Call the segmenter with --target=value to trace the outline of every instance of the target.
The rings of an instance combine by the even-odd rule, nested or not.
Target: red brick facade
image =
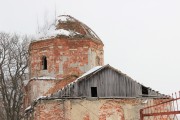
[[[84,38],[77,38],[75,39],[67,37],[61,37],[37,41],[35,41],[30,44],[29,51],[30,55],[29,56],[29,72],[31,80],[29,82],[25,88],[25,92],[24,107],[26,107],[30,105],[32,101],[40,96],[49,95],[52,93],[57,91],[66,85],[73,81],[78,77],[92,68],[96,66],[100,66],[104,64],[103,45],[103,44],[100,40],[96,40]],[[46,66],[44,66],[44,56],[46,60]],[[54,79],[48,79],[46,81],[46,77],[56,78]],[[44,77],[43,80],[38,78],[43,77]]]
[[[82,99],[74,98],[54,98],[50,95],[56,92],[64,87],[70,83],[74,82],[76,79],[78,77],[92,68],[96,66],[100,66],[104,65],[104,57],[103,44],[99,38],[85,25],[81,23],[74,18],[70,17],[70,21],[61,23],[56,26],[57,29],[74,30],[78,32],[77,37],[65,36],[55,36],[52,38],[31,42],[29,49],[29,69],[30,79],[29,83],[25,87],[24,109],[25,108],[31,105],[30,109],[26,110],[27,120],[139,120],[139,109],[143,107],[146,103],[141,103],[145,100],[139,99],[106,99],[90,98],[90,100],[81,98]],[[48,99],[40,99],[36,99],[41,96],[48,96]],[[150,100],[148,98],[148,103]]]
[[[143,107],[151,102],[153,102],[153,100],[148,99],[148,103],[144,104],[141,103],[145,100],[139,99],[100,99],[96,100],[78,99],[56,99],[52,100],[40,100],[34,108],[34,112],[29,115],[28,120],[139,120],[140,116],[139,113],[139,109]]]
[[[58,81],[59,80],[39,80],[33,79],[31,80],[30,80],[28,84],[24,87],[24,108],[26,108],[36,99],[41,96],[45,96],[43,95],[51,88],[55,86]]]
[[[78,76],[87,71],[95,66],[99,66],[104,64],[103,49],[103,43],[100,41],[88,39],[77,39],[65,38],[61,37],[63,38],[56,38],[45,40],[34,42],[32,42],[29,49],[30,51],[30,61],[29,65],[30,71],[30,78],[34,77],[49,76],[54,77],[58,79],[63,78],[66,76],[71,75],[76,75]],[[43,57],[45,56],[47,60],[47,69],[43,69]]]

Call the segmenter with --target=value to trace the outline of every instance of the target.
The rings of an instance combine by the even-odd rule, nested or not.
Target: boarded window
[[[43,70],[47,70],[47,60],[46,56],[43,56],[42,59],[42,68]]]
[[[148,95],[148,88],[142,85],[142,94],[144,95]]]
[[[91,97],[97,97],[97,87],[91,87]]]

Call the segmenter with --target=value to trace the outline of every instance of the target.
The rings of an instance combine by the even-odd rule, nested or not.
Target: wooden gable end
[[[74,82],[66,86],[58,92],[52,95],[55,97],[90,97],[109,98],[121,98],[140,97],[161,97],[164,95],[159,93],[158,92],[151,89],[140,84],[125,74],[119,71],[108,65],[102,67],[91,73],[79,78]]]
[[[109,67],[107,67],[103,69],[94,74],[88,76],[82,80],[78,81],[75,85],[74,83],[73,90],[71,86],[71,95],[69,96],[80,97],[95,97],[93,96],[102,97],[137,97],[140,93],[141,95],[141,85],[136,82],[129,77],[122,73],[120,73]]]

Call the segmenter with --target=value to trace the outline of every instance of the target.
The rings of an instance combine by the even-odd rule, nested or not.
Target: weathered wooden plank
[[[88,75],[84,78],[83,79],[76,82],[72,85],[69,86],[62,91],[59,92],[59,96],[63,96],[76,97],[91,97],[91,92],[92,94],[91,87],[97,87],[97,93],[98,97],[140,97],[138,96],[142,95],[142,85],[138,83],[131,78],[122,73],[115,71],[115,70],[108,67],[105,68],[93,75],[93,74]],[[148,94],[151,95],[158,95],[157,92],[150,89],[148,89]],[[57,94],[56,95],[57,97]]]

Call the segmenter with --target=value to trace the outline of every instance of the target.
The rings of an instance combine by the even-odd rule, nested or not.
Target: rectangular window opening
[[[97,87],[91,87],[91,97],[97,97]]]
[[[148,95],[148,88],[144,86],[142,86],[142,94],[144,95]]]

